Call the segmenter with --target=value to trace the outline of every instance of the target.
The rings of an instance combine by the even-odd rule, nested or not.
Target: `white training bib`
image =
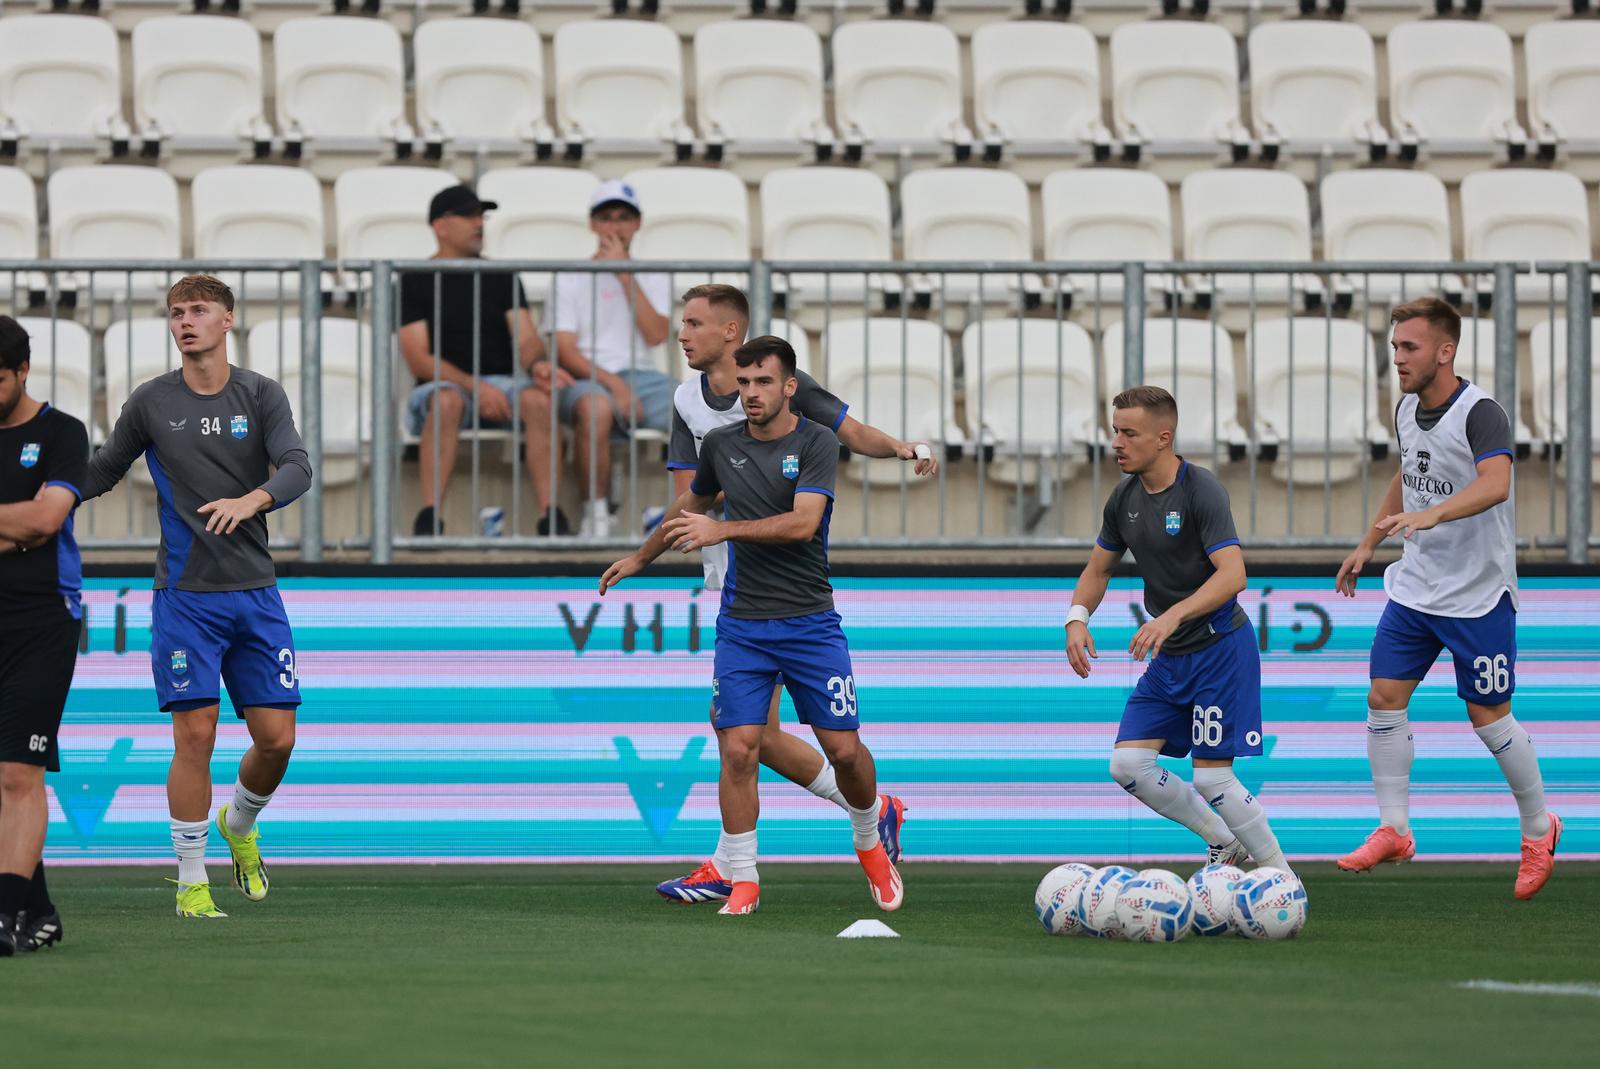
[[[1423,613],[1460,618],[1477,618],[1491,611],[1508,590],[1513,606],[1517,605],[1514,476],[1512,496],[1482,513],[1440,524],[1405,540],[1402,557],[1384,571],[1385,592],[1392,600]],[[1465,430],[1472,407],[1489,395],[1470,381],[1433,428],[1425,431],[1415,419],[1420,402],[1416,394],[1405,395],[1397,410],[1396,427],[1401,445],[1402,503],[1405,512],[1420,512],[1458,493],[1478,477],[1476,462]]]
[[[725,410],[714,409],[705,399],[704,381],[705,375],[701,374],[683,382],[677,388],[674,395],[675,408],[693,436],[697,456],[705,435],[716,428],[741,422],[746,418],[741,404],[736,403]],[[718,545],[701,549],[704,574],[704,586],[707,591],[721,590],[729,561],[729,545],[725,542]]]

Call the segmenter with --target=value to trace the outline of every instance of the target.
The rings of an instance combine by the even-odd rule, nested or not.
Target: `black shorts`
[[[82,627],[81,622],[69,617],[23,629],[0,629],[0,761],[44,766],[48,771],[60,771],[57,736],[73,675]]]

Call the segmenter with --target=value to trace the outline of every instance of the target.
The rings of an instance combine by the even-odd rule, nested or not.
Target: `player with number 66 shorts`
[[[1246,585],[1245,566],[1226,491],[1212,473],[1189,463],[1173,451],[1178,409],[1170,393],[1158,387],[1138,385],[1114,398],[1114,450],[1125,477],[1108,498],[1101,533],[1075,589],[1066,627],[1069,664],[1080,677],[1087,677],[1097,653],[1088,624],[1122,555],[1131,549],[1143,576],[1148,619],[1134,636],[1129,650],[1136,660],[1151,659],[1126,705],[1109,766],[1115,782],[1150,808],[1190,829],[1207,843],[1210,861],[1237,864],[1251,857],[1261,866],[1289,868],[1260,803],[1234,776],[1233,759],[1263,754],[1259,654],[1254,631],[1235,597]],[[1193,757],[1194,787],[1157,763],[1157,755]]]

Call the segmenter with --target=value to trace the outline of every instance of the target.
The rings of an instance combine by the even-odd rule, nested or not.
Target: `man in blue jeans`
[[[575,428],[575,463],[585,503],[580,533],[587,537],[609,537],[611,521],[608,491],[610,475],[609,437],[642,426],[665,433],[669,430],[676,382],[659,369],[655,350],[670,334],[671,278],[657,272],[558,273],[553,280],[551,299],[560,369],[576,381],[557,390],[557,409],[561,421]],[[613,180],[600,183],[590,197],[590,224],[598,239],[596,261],[628,261],[632,242],[643,221],[638,195],[630,183]]]
[[[419,456],[422,504],[412,530],[417,537],[442,534],[444,527],[440,514],[453,469],[462,425],[472,421],[473,404],[480,428],[504,428],[520,422],[528,474],[539,506],[538,533],[569,534],[565,517],[552,507],[554,490],[550,459],[551,369],[517,277],[510,272],[403,274],[400,284],[401,327],[397,336],[401,354],[417,383],[407,402],[407,430],[420,437]],[[476,259],[482,254],[484,215],[498,205],[481,200],[463,184],[442,190],[431,200],[427,218],[438,242],[434,259]],[[559,369],[554,376],[557,386],[569,381]],[[514,422],[512,405],[520,410]]]

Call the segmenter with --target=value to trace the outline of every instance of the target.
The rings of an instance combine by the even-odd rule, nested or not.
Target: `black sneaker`
[[[537,533],[542,536],[547,536],[553,534],[557,536],[569,536],[572,532],[568,522],[563,512],[557,509],[554,514],[554,531],[552,532],[551,519],[549,513],[542,513],[537,524]]]
[[[10,915],[0,914],[0,957],[13,956],[17,951],[17,939],[15,931],[15,921]]]
[[[15,938],[17,951],[22,954],[37,951],[61,942],[64,936],[64,931],[58,911],[52,908],[50,912],[36,917],[25,911],[19,914],[15,926]]]
[[[417,537],[429,537],[434,535],[435,513],[434,507],[428,506],[418,511],[413,526],[413,535]],[[440,520],[438,533],[442,535],[444,528]]]

